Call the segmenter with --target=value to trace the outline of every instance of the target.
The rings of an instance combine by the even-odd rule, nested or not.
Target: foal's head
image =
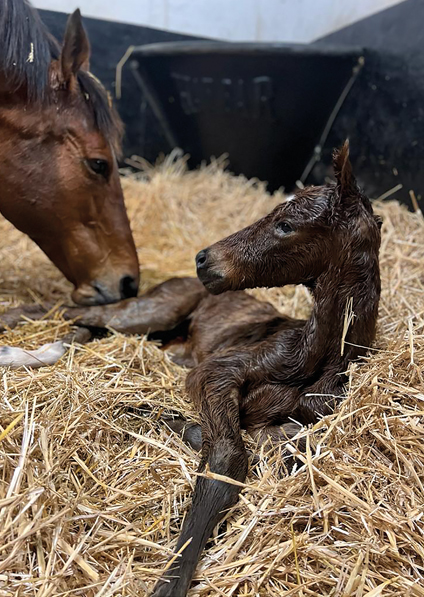
[[[106,303],[136,295],[139,281],[139,269],[136,251],[125,208],[116,157],[120,147],[122,126],[102,86],[89,72],[89,43],[82,25],[79,10],[69,18],[62,49],[44,28],[36,12],[23,0],[0,0],[0,210],[15,226],[33,239],[74,286],[73,299],[80,304]]]
[[[197,272],[200,279],[211,293],[216,294],[226,291],[258,287],[272,287],[290,284],[304,284],[310,286],[332,265],[342,264],[353,253],[359,261],[367,257],[376,258],[380,243],[380,222],[373,214],[371,203],[360,191],[353,176],[349,155],[349,147],[347,141],[340,150],[334,152],[333,160],[336,182],[318,187],[310,187],[296,191],[293,197],[275,208],[271,213],[255,223],[203,250],[196,257]]]

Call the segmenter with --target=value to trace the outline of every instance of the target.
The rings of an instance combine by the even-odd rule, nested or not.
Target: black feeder
[[[339,111],[361,71],[364,60],[361,50],[310,47],[302,45],[266,44],[185,41],[151,44],[136,48],[131,55],[131,67],[141,92],[157,117],[170,150],[177,146],[190,155],[190,166],[194,167],[214,156],[228,154],[231,171],[267,181],[271,191],[281,187],[289,191],[300,181],[304,182],[315,164],[321,158],[321,150]]]

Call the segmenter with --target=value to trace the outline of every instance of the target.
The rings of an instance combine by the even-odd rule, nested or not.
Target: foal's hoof
[[[60,340],[58,342],[46,344],[35,350],[27,350],[15,347],[4,346],[0,347],[0,366],[15,369],[22,367],[34,368],[38,368],[55,364],[62,356],[66,353],[67,349]]]
[[[181,418],[176,418],[174,419],[170,419],[165,421],[168,427],[181,436],[182,440],[189,445],[196,451],[200,451],[202,447],[202,436],[201,429],[200,425],[193,423],[188,423],[185,419]]]

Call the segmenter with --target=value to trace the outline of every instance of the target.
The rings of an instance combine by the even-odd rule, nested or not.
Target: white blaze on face
[[[304,223],[312,222],[321,216],[328,207],[328,200],[324,192],[322,195],[314,192],[308,197],[306,190],[299,198],[295,192],[285,197],[285,202],[292,202],[297,199],[298,215],[300,218],[303,214],[304,219]]]

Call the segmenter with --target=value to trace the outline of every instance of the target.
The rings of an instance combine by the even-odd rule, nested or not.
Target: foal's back
[[[216,355],[229,349],[249,347],[254,350],[255,346],[267,339],[271,339],[278,333],[301,328],[305,324],[304,320],[295,319],[281,314],[270,303],[258,300],[242,291],[235,291],[216,296],[210,295],[204,298],[192,314],[186,350],[186,356],[189,351],[195,365],[211,355]]]

